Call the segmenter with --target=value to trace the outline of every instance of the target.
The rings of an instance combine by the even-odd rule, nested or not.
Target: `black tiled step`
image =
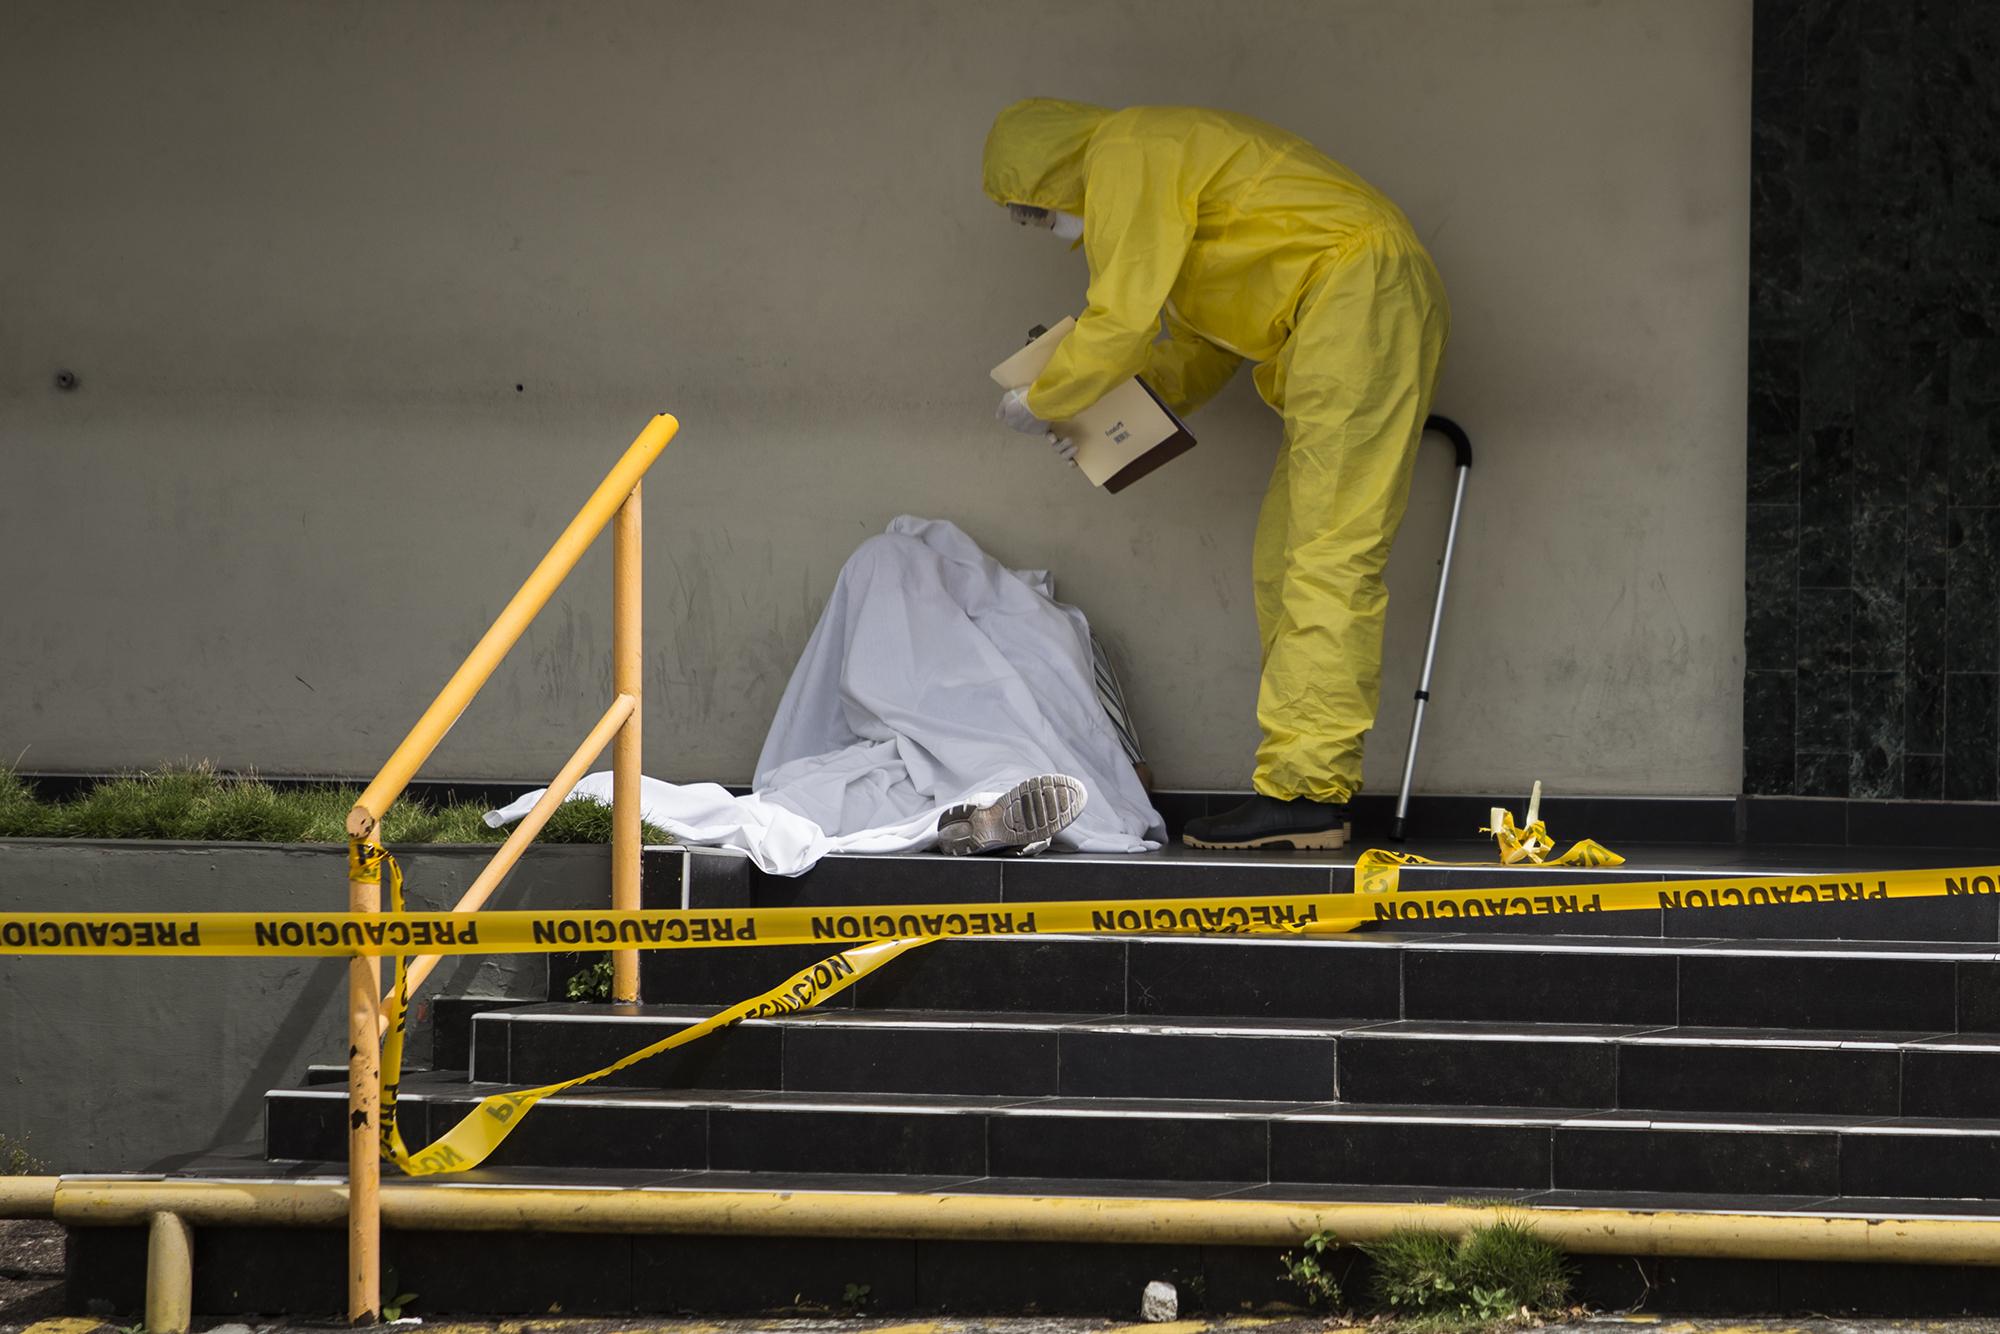
[[[1350,1103],[1432,1103],[1492,1105],[1616,1107],[1617,1052],[1609,1039],[1614,1034],[1636,1031],[1617,1029],[1580,1035],[1560,1029],[1515,1038],[1519,1030],[1483,1031],[1480,1027],[1406,1022],[1345,1034],[1340,1055],[1341,1098]]]
[[[962,1010],[1354,1020],[1391,1019],[1851,1029],[2000,1032],[2000,942],[1792,940],[1726,941],[1703,938],[1367,932],[1312,940],[1229,937],[1077,936],[940,941],[909,953],[831,1000],[827,1008]],[[669,967],[648,974],[646,998],[657,1003],[731,1004],[758,993],[827,954],[825,946],[663,951]]]
[[[1019,1099],[900,1095],[662,1093],[608,1088],[545,1101],[495,1155],[492,1167],[601,1168],[643,1172],[919,1174],[948,1179],[990,1176],[1357,1184],[1517,1190],[1595,1190],[2000,1199],[2000,1124],[1795,1115],[1634,1113],[1494,1108],[1110,1099]],[[267,1111],[268,1150],[275,1159],[331,1160],[344,1148],[344,1099],[335,1089],[272,1094]],[[453,1123],[496,1086],[418,1080],[406,1089],[403,1105],[407,1141],[415,1148]]]
[[[1357,1109],[1331,1109],[1319,1114],[1306,1113],[1269,1125],[1270,1173],[1274,1182],[1350,1181],[1376,1185],[1417,1184],[1457,1188],[1538,1190],[1551,1186],[1551,1136],[1563,1113],[1537,1118],[1532,1112],[1462,1109],[1441,1115],[1437,1109],[1376,1109],[1372,1116]]]
[[[1877,1121],[1843,1137],[1841,1182],[1843,1193],[1859,1196],[1939,1197],[1960,1200],[2000,1200],[2000,1138],[1994,1121],[1963,1122],[1898,1120]]]
[[[1408,947],[1402,950],[1403,1018],[1453,1020],[1479,1019],[1536,1023],[1583,1022],[1668,1025],[1678,1021],[1681,955],[1665,951],[1604,948],[1607,942],[1598,942],[1599,948],[1559,952],[1523,947],[1481,949]]]
[[[1807,1028],[1879,1028],[1951,1032],[1958,1024],[1958,971],[1967,964],[1949,959],[1899,957],[1850,953],[1733,950],[1692,951],[1680,957],[1680,1023],[1688,1025]]]
[[[2000,1106],[2000,1036],[1723,1028],[1400,1021],[1289,1021],[1216,1018],[849,1011],[752,1020],[627,1068],[618,1081],[631,1087],[869,1094],[955,1094],[1028,1097],[1251,1099],[1387,1104],[1566,1106],[1673,1111],[1804,1113],[1859,1117],[1982,1115]],[[476,1019],[477,1079],[534,1085],[572,1078],[654,1044],[705,1015],[701,1008],[647,1007],[636,1010],[547,1006],[483,1014]]]
[[[1900,1111],[1901,1048],[1893,1043],[1848,1047],[1779,1045],[1776,1041],[1700,1037],[1694,1030],[1674,1030],[1688,1035],[1684,1041],[1639,1041],[1618,1046],[1618,1088],[1615,1106],[1633,1108],[1824,1113],[1855,1116],[1893,1116]]]
[[[1513,1105],[1582,1105],[1660,1111],[1822,1114],[1855,1117],[1983,1115],[2000,1108],[2000,1040],[1907,1033],[1849,1033],[1803,1030],[1491,1025],[1405,1022],[1345,1030],[1338,1036],[1340,1097],[1350,1103],[1426,1102]]]
[[[1145,937],[1106,941],[1113,952],[1096,956],[1100,967],[1121,967],[1124,985],[1119,1005],[1110,1008],[1136,1015],[1232,1015],[1279,1018],[1321,1018],[1388,1019],[1400,1017],[1402,951],[1396,939],[1355,937],[1323,942],[1288,942],[1230,938],[1184,939]]]
[[[1842,1138],[1835,1129],[1809,1130],[1620,1123],[1608,1121],[1571,1123],[1555,1130],[1553,1179],[1558,1188],[1582,1190],[1627,1190],[1669,1192],[1832,1195],[1840,1190]]]
[[[507,1009],[530,1003],[506,997],[488,998],[460,996],[440,996],[430,1001],[433,1030],[431,1061],[436,1069],[465,1071],[471,1069],[474,1020],[478,1014]]]
[[[1337,1025],[1290,1026],[1281,1021],[1153,1020],[1017,1013],[850,1011],[749,1021],[621,1070],[620,1083],[643,1087],[853,1092],[1312,1100],[1334,1096]],[[481,1015],[474,1079],[535,1084],[553,1082],[604,1066],[669,1036],[707,1013],[699,1008],[645,1007],[636,1011],[607,1011],[599,1007],[544,1007]]]

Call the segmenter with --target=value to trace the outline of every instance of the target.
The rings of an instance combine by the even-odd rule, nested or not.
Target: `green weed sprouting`
[[[1522,1222],[1504,1220],[1476,1227],[1461,1239],[1428,1229],[1407,1229],[1357,1246],[1372,1264],[1369,1292],[1373,1309],[1400,1327],[1423,1334],[1471,1334],[1565,1308],[1572,1282],[1569,1262],[1562,1252]],[[1280,1257],[1288,1279],[1304,1291],[1310,1305],[1341,1311],[1345,1297],[1336,1267],[1337,1239],[1324,1230],[1307,1237],[1299,1250]]]
[[[1338,1311],[1343,1305],[1343,1293],[1339,1282],[1330,1269],[1329,1262],[1337,1244],[1334,1232],[1323,1230],[1310,1235],[1302,1242],[1299,1252],[1286,1252],[1280,1258],[1288,1279],[1304,1291],[1309,1305]]]
[[[1477,1227],[1458,1240],[1436,1230],[1403,1230],[1359,1247],[1373,1264],[1372,1294],[1383,1311],[1439,1331],[1473,1329],[1557,1309],[1567,1303],[1571,1270],[1565,1255],[1522,1222],[1502,1221]]]
[[[609,956],[603,956],[588,966],[571,975],[566,984],[566,997],[573,1002],[607,1003],[612,999],[613,963]]]

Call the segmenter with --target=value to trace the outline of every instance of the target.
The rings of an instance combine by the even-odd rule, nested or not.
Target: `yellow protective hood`
[[[1100,106],[1037,97],[1016,103],[999,113],[986,141],[983,162],[983,188],[988,197],[998,204],[1018,203],[1081,214],[1084,210],[1086,148],[1094,132],[1112,112]]]

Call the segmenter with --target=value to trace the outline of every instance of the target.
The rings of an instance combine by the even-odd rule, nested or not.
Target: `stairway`
[[[1322,1201],[1506,1201],[1539,1206],[1947,1217],[2000,1215],[2000,903],[1991,896],[1842,906],[1575,914],[1503,921],[1460,933],[1364,931],[1333,938],[996,937],[923,946],[810,1013],[749,1022],[539,1106],[470,1182],[723,1191],[817,1190]],[[1295,1300],[1271,1251],[1220,1247],[706,1237],[390,1233],[389,1260],[423,1312],[757,1310],[778,1290],[823,1309],[1129,1312],[1148,1278],[1178,1281],[1185,1302],[1217,1313]],[[1351,890],[1351,856],[1233,856],[1170,850],[1149,858],[834,858],[800,880],[769,880],[716,853],[658,852],[646,878],[651,907],[1052,900]],[[441,1001],[436,1068],[402,1085],[403,1133],[415,1148],[498,1089],[547,1083],[604,1065],[831,952],[821,947],[669,950],[643,956],[644,1007]],[[1687,1311],[2000,1311],[2000,1269],[1584,1257],[1580,1295],[1602,1306]],[[1603,871],[1422,869],[1404,873],[1407,891],[1499,882],[1573,884],[1735,872],[1995,863],[1979,851],[1628,845],[1629,865]],[[339,1234],[209,1229],[200,1238],[196,1309],[214,1313],[338,1308]],[[183,1168],[188,1174],[248,1178],[338,1174],[344,1151],[345,1088],[310,1084],[270,1092],[263,1159]],[[72,1236],[71,1298],[130,1309],[143,1234],[81,1229]],[[551,995],[580,960],[555,962]]]

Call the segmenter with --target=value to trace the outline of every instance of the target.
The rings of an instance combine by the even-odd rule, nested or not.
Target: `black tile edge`
[[[1844,845],[1847,841],[1847,801],[1840,799],[1746,796],[1740,799],[1743,814],[1742,841],[1747,844],[1780,845]]]
[[[1857,846],[1896,846],[1986,848],[2000,847],[2000,803],[1982,802],[1874,801],[1847,801],[1847,843]]]
[[[1544,796],[1543,815],[1556,827],[1588,827],[1594,839],[1652,843],[1736,843],[1739,835],[1738,799],[1734,794],[1690,796]],[[1494,805],[1520,812],[1526,804],[1527,792],[1504,794],[1414,794],[1411,801],[1405,834],[1418,839],[1471,838],[1486,824]],[[1227,810],[1249,797],[1248,791],[1164,790],[1152,794],[1153,804],[1165,822],[1170,840],[1177,841],[1188,818]],[[1352,802],[1356,841],[1384,842],[1391,839],[1397,795],[1392,793],[1363,793]]]

